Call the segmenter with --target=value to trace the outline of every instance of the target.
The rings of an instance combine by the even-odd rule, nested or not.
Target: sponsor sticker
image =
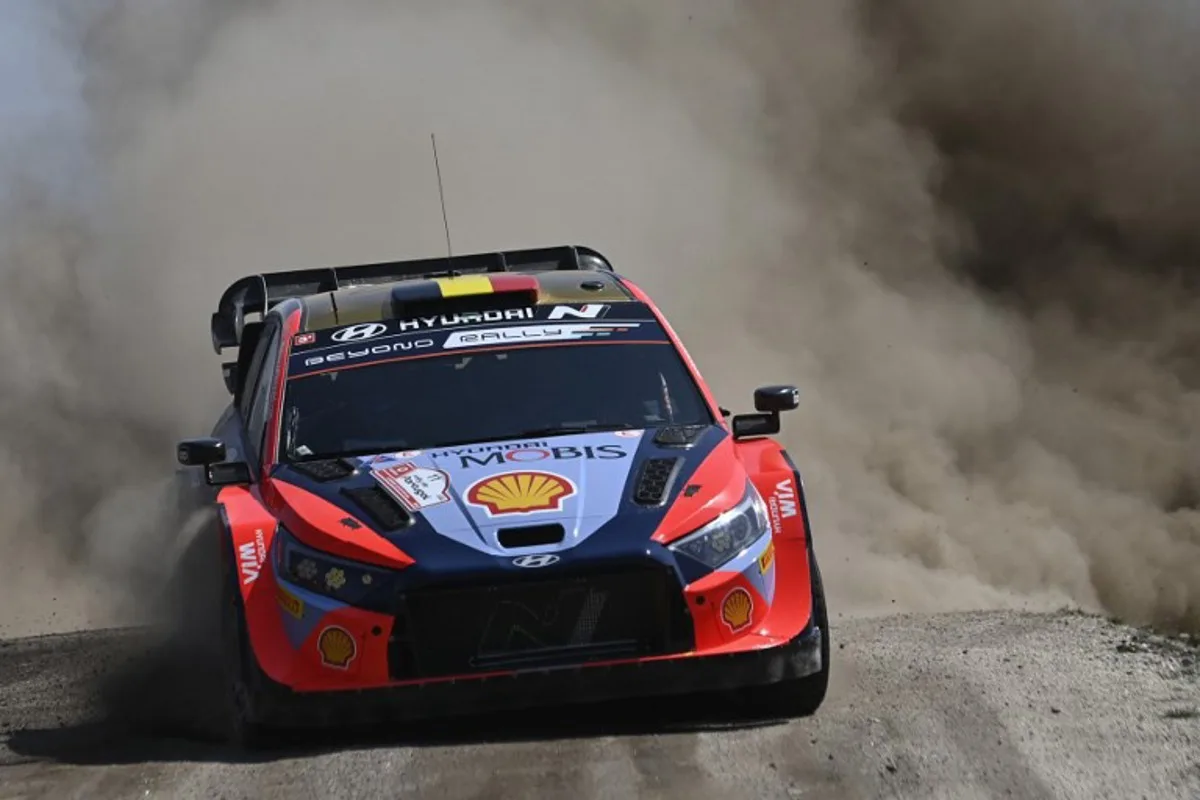
[[[460,468],[466,469],[475,466],[498,466],[506,464],[526,464],[549,460],[615,460],[629,457],[629,452],[619,444],[592,446],[522,447],[499,450],[475,455],[465,454],[459,456]]]
[[[317,645],[323,663],[330,668],[346,670],[357,656],[357,644],[354,637],[345,629],[339,626],[333,625],[324,628],[318,638]]]
[[[294,335],[293,345],[299,347],[313,344],[316,339],[316,334],[311,332]]]
[[[387,344],[364,345],[360,347],[349,347],[323,355],[316,355],[304,359],[303,366],[307,368],[325,365],[333,367],[367,358],[401,355],[412,351],[432,348],[436,345],[433,339],[426,338],[413,341],[398,341]]]
[[[486,310],[478,312],[467,312],[436,316],[413,318],[400,321],[396,327],[401,332],[419,331],[452,326],[532,320],[535,318],[535,309],[531,307],[523,308]]]
[[[544,472],[518,471],[484,478],[471,485],[466,494],[466,500],[473,505],[484,508],[490,516],[548,511],[561,509],[563,501],[576,493],[575,484],[565,477]]]
[[[569,341],[608,336],[614,333],[622,333],[640,327],[640,323],[565,323],[556,325],[549,324],[483,329],[472,331],[455,331],[447,337],[443,345],[443,349],[453,349],[505,344],[542,341]]]
[[[372,474],[378,483],[410,511],[415,512],[448,502],[450,498],[448,490],[450,481],[449,475],[443,470],[421,466],[408,462],[399,465],[373,470]]]
[[[768,542],[766,549],[758,558],[759,573],[765,575],[771,567],[774,561],[775,553],[773,539]]]
[[[277,600],[281,608],[295,618],[299,620],[303,617],[305,607],[303,601],[294,595],[282,586],[277,586]]]
[[[723,600],[721,608],[722,619],[732,632],[737,633],[743,630],[750,625],[753,616],[754,604],[750,593],[740,586],[730,591]]]
[[[644,432],[643,430],[618,430],[613,432],[617,437],[628,438],[637,438],[642,436]]]
[[[789,478],[778,482],[768,501],[768,511],[774,533],[778,534],[782,533],[784,519],[795,517],[798,512],[798,504],[797,493],[794,480]]]
[[[256,529],[254,542],[249,542],[239,545],[238,550],[239,567],[242,577],[242,585],[252,584],[258,577],[262,563],[266,560],[266,547],[263,529]]]

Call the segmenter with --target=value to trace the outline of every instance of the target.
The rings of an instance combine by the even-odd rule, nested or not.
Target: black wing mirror
[[[206,482],[210,485],[215,487],[233,485],[249,485],[253,479],[249,465],[243,461],[228,461],[206,465]]]
[[[787,385],[762,386],[754,392],[754,402],[756,410],[762,412],[773,412],[777,413],[796,409],[799,404],[799,391],[795,386]]]
[[[780,419],[778,413],[772,412],[768,413],[752,413],[733,416],[731,422],[734,439],[740,440],[772,435],[777,433],[781,430]]]
[[[184,440],[177,445],[177,459],[180,464],[186,466],[205,466],[224,461],[226,457],[226,449],[223,441],[216,438],[202,438],[196,439]]]
[[[227,461],[227,452],[224,442],[215,438],[202,438],[182,441],[177,446],[177,459],[181,465],[204,467],[206,482],[212,486],[222,486],[252,483],[252,474],[248,464],[240,460]]]
[[[795,386],[787,385],[762,386],[754,392],[755,407],[759,413],[742,414],[734,416],[731,421],[733,435],[736,440],[752,439],[777,434],[781,429],[780,412],[793,410],[799,406],[799,392]]]

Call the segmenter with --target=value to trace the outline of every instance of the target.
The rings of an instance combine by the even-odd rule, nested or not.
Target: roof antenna
[[[437,176],[440,200],[445,230],[448,256],[448,260],[452,258],[452,252],[450,232],[446,210],[443,183],[440,168],[440,163],[438,159],[435,134],[431,133],[431,141]]]

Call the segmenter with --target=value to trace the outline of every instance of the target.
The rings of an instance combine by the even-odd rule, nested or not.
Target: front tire
[[[175,584],[177,603],[172,635],[174,656],[180,666],[178,683],[189,728],[200,739],[250,749],[266,745],[271,737],[257,719],[259,670],[254,662],[245,625],[244,608],[229,538],[221,526],[201,530],[187,546],[178,567]]]

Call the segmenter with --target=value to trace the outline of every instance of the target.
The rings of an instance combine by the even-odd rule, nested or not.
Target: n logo
[[[477,651],[479,657],[497,656],[542,649],[585,646],[593,642],[607,599],[607,593],[593,588],[572,587],[564,590],[554,600],[531,603],[514,600],[503,600],[495,608],[483,632]]]
[[[585,304],[578,307],[558,305],[549,313],[548,320],[558,320],[567,318],[588,319],[597,319],[603,316],[609,307],[605,304]]]

